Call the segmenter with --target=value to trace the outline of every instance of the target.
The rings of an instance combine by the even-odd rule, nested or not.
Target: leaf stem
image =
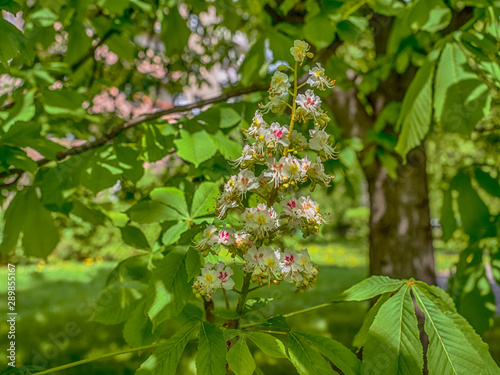
[[[225,301],[226,309],[231,310],[231,309],[228,298],[226,291],[224,288],[222,288]]]
[[[36,373],[38,375],[51,374],[56,372],[88,363],[112,357],[119,355],[124,354],[146,350],[156,348],[161,344],[158,343],[156,344],[150,345],[134,348],[132,348],[120,351],[105,354],[97,357],[84,359],[82,360],[70,363],[50,369],[46,370]]]
[[[305,313],[319,309],[330,306],[334,303],[328,302],[330,303],[326,303],[315,306],[308,308],[292,312],[287,314],[286,314],[281,315],[285,318],[287,318],[300,314]]]

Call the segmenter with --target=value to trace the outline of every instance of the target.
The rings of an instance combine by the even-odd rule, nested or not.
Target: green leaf
[[[245,335],[249,338],[266,354],[271,356],[275,358],[287,358],[286,350],[282,342],[278,339],[271,335],[265,333],[259,332],[249,332]]]
[[[146,284],[148,283],[151,275],[151,273],[148,269],[148,257],[141,255],[136,255],[128,258],[120,262],[107,277],[105,285],[107,286],[116,283],[120,283],[126,281],[135,281],[139,283]]]
[[[212,136],[212,138],[216,147],[220,152],[225,159],[230,160],[238,159],[241,155],[242,149],[240,143],[234,141],[229,138],[229,136],[224,134],[220,129],[217,133]]]
[[[82,27],[82,20],[76,17],[75,17],[71,23],[67,31],[68,33],[68,40],[67,49],[64,55],[64,60],[70,65],[77,63],[92,46],[92,41],[86,33],[85,27]]]
[[[151,191],[150,196],[152,200],[165,204],[165,205],[174,209],[179,212],[180,217],[185,219],[189,217],[189,213],[187,205],[184,194],[181,190],[173,187],[161,187],[155,189]]]
[[[197,375],[222,375],[226,374],[226,353],[227,345],[224,339],[222,331],[217,325],[207,322],[203,322],[200,329],[198,351],[196,359]]]
[[[75,118],[81,118],[86,115],[86,111],[82,108],[82,104],[85,99],[84,96],[73,90],[65,89],[64,88],[60,90],[45,90],[43,93],[44,107],[46,112],[52,115],[61,116],[67,116]]]
[[[447,242],[450,239],[457,228],[457,223],[453,209],[452,190],[451,188],[444,193],[443,200],[443,204],[440,223],[443,231],[442,237],[443,241]]]
[[[59,234],[51,215],[42,205],[33,189],[29,189],[26,195],[26,200],[25,204],[28,210],[16,214],[24,216],[23,235],[23,243],[24,251],[26,256],[47,257],[55,248],[59,240]]]
[[[103,289],[96,303],[95,310],[95,315],[93,320],[104,324],[118,324],[128,319],[139,304],[146,286],[143,284],[133,281],[126,281],[119,283],[115,283]]]
[[[37,26],[46,27],[52,26],[58,19],[58,15],[53,12],[49,9],[40,9],[30,14],[29,15],[29,19],[33,21]]]
[[[202,266],[202,264],[201,255],[194,248],[190,247],[187,252],[186,256],[185,265],[186,263],[187,281],[193,280],[192,279],[200,274],[200,270]]]
[[[139,304],[131,316],[124,325],[123,334],[125,340],[131,347],[137,347],[151,344],[159,338],[163,330],[163,323],[155,330],[153,330],[153,326],[148,316],[144,311],[144,301],[140,304]]]
[[[186,221],[181,221],[169,227],[165,232],[162,237],[162,241],[163,245],[168,246],[175,243],[176,242],[180,239],[181,235],[189,229],[189,223]]]
[[[135,373],[137,375],[170,375],[175,374],[179,361],[186,346],[191,336],[199,326],[199,320],[193,320],[184,325],[178,332],[171,337],[163,344],[158,347],[154,352],[141,366]]]
[[[322,49],[330,45],[333,41],[335,37],[335,27],[331,23],[329,19],[326,14],[321,14],[307,20],[303,28],[303,32],[306,39],[313,45],[318,49]]]
[[[433,33],[443,29],[450,23],[452,17],[451,10],[444,4],[442,0],[420,0],[415,2],[410,11],[407,21],[408,26],[415,32],[419,30],[427,31]]]
[[[324,355],[339,369],[346,375],[355,375],[360,373],[361,362],[354,353],[339,342],[323,336],[315,334],[303,333],[301,334],[306,338],[315,346],[318,351]]]
[[[486,261],[483,257],[483,250],[475,246],[470,246],[461,252],[459,261],[456,265],[456,271],[448,281],[448,289],[456,304],[456,308],[461,315],[466,318],[478,333],[482,334],[493,325],[495,313],[495,300],[490,283],[487,276],[485,268]]]
[[[438,55],[439,51],[434,51],[429,54],[427,59],[423,66],[419,69],[415,77],[411,83],[404,97],[400,114],[396,127],[400,132],[395,151],[404,157],[412,149],[420,144],[429,130],[432,116],[432,85],[434,77],[435,65],[435,61]]]
[[[173,57],[176,55],[181,55],[187,45],[189,37],[191,33],[186,23],[186,21],[179,13],[176,6],[175,8],[170,8],[169,13],[164,19],[162,26],[162,32],[161,36],[165,46],[167,57]]]
[[[468,65],[467,58],[456,43],[448,43],[444,48],[440,58],[436,74],[434,107],[435,109],[435,118],[446,130],[456,132],[463,134],[470,135],[476,125],[487,113],[489,105],[489,89],[478,77]]]
[[[361,301],[373,298],[378,295],[390,292],[394,292],[404,285],[404,282],[400,280],[390,278],[386,276],[371,276],[348,289],[333,299],[333,302],[342,301]]]
[[[429,344],[427,355],[429,374],[436,374],[445,375],[452,374],[479,374],[483,372],[484,364],[480,358],[460,331],[454,324],[452,320],[440,311],[438,307],[429,299],[423,293],[418,286],[413,289],[417,304],[424,314],[425,318],[424,328],[429,338]]]
[[[479,169],[475,169],[475,176],[476,180],[481,188],[491,195],[500,198],[500,184],[498,178],[493,178],[490,174],[483,171]]]
[[[500,374],[500,369],[491,356],[488,345],[482,341],[481,337],[474,330],[467,320],[462,315],[458,314],[452,299],[444,290],[436,286],[431,286],[421,282],[415,282],[424,295],[429,298],[446,316],[452,320],[455,325],[463,334],[473,349],[474,348],[485,364],[485,374],[497,375]]]
[[[20,55],[23,59],[31,61],[34,56],[33,47],[28,46],[28,41],[22,32],[9,22],[0,17],[0,35],[2,35],[2,47],[0,50],[0,61],[5,67],[9,67],[9,60]]]
[[[120,178],[123,172],[122,170],[114,167],[106,162],[106,160],[101,159],[94,155],[93,155],[86,166],[86,167],[82,172],[80,176],[80,181],[82,185],[90,190],[95,194],[105,189],[112,187]]]
[[[222,129],[229,128],[235,125],[241,121],[241,117],[233,108],[227,107],[224,107],[220,108],[220,128]]]
[[[239,69],[239,73],[241,74],[241,82],[243,86],[247,86],[252,80],[265,62],[265,45],[266,37],[265,35],[261,35],[252,46],[246,55],[244,60]]]
[[[32,89],[23,94],[17,93],[14,95],[15,103],[13,107],[9,111],[9,115],[3,124],[2,123],[3,130],[7,132],[14,123],[21,121],[27,121],[31,120],[34,116],[36,110],[34,102],[34,97],[36,93],[37,89]],[[4,47],[4,44],[1,46]]]
[[[147,301],[147,310],[154,327],[156,327],[168,318],[172,318],[180,313],[192,295],[192,291],[191,284],[187,282],[187,276],[184,263],[185,249],[181,248],[175,248],[166,255],[157,266],[151,278],[148,290]]]
[[[191,134],[185,130],[181,129],[180,134],[182,138],[174,140],[174,142],[177,147],[177,152],[178,156],[187,161],[194,164],[196,168],[203,162],[214,156],[217,150],[211,136],[205,131],[201,131]]]
[[[141,201],[136,204],[130,208],[125,212],[130,219],[140,224],[147,224],[182,219],[178,211],[171,208],[161,203],[154,201]]]
[[[78,200],[72,200],[73,205],[72,206],[71,213],[79,217],[83,220],[95,226],[104,224],[106,219],[106,215],[99,211],[88,207]]]
[[[381,295],[377,301],[367,313],[364,318],[362,326],[354,338],[353,342],[353,346],[359,349],[363,346],[366,340],[369,330],[369,329],[372,324],[382,305],[391,297],[391,293],[386,293]]]
[[[19,236],[23,229],[25,215],[18,214],[22,212],[28,212],[29,207],[27,205],[26,194],[28,190],[24,190],[24,191],[17,193],[12,200],[4,214],[4,221],[2,237],[2,242],[0,246],[0,254],[6,255],[15,249]]]
[[[138,228],[133,226],[127,225],[127,226],[120,228],[121,233],[123,241],[127,244],[133,247],[140,249],[150,249],[150,246],[145,236],[142,231]]]
[[[191,207],[191,217],[195,218],[203,216],[213,212],[215,205],[215,199],[219,193],[218,184],[211,182],[204,182],[198,186],[194,195]]]
[[[314,375],[321,374],[323,375],[334,374],[334,372],[330,365],[314,348],[304,335],[294,332],[289,333],[288,346],[290,359],[300,375]]]
[[[237,375],[252,375],[256,367],[255,362],[246,342],[246,336],[241,336],[237,342],[230,348],[227,354],[227,361],[232,371]]]
[[[369,372],[381,374],[401,374],[418,375],[423,373],[423,350],[419,335],[418,324],[411,295],[411,288],[407,285],[402,288],[384,304],[381,307],[374,321],[369,330],[366,342],[363,351],[363,373]],[[381,352],[384,356],[384,362],[381,368]]]
[[[464,230],[470,237],[470,241],[473,242],[481,238],[494,235],[495,230],[490,221],[490,214],[488,208],[471,184],[471,178],[469,174],[465,173],[459,173],[452,182],[453,187],[458,191],[458,195],[457,202],[462,226]]]
[[[211,312],[214,314],[214,315],[223,319],[229,320],[234,319],[239,319],[240,317],[240,315],[236,312],[232,310],[222,309],[216,309]]]

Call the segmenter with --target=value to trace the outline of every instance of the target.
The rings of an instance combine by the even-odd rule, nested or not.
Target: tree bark
[[[423,144],[408,153],[406,166],[400,157],[394,154],[399,162],[397,179],[392,180],[387,171],[378,159],[363,168],[367,179],[370,202],[370,256],[370,274],[375,275],[385,275],[395,278],[413,278],[432,284],[436,282],[428,193],[425,150]],[[377,116],[388,102],[387,97],[381,94],[373,98],[375,113],[372,117],[368,115],[354,88],[343,90],[335,88],[325,103],[332,109],[337,123],[343,130],[346,137],[358,137],[365,140],[365,150],[369,150],[375,144],[366,144],[366,132],[372,128]]]
[[[400,161],[397,178],[393,180],[378,160],[364,168],[368,184],[368,189],[370,197],[370,275],[386,275],[396,278],[413,278],[424,281],[430,284],[435,284],[436,280],[428,195],[425,148],[423,144],[410,152],[407,157],[408,163],[403,166]]]

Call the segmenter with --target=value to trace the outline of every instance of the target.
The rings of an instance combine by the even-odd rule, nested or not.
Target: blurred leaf
[[[128,319],[139,304],[143,295],[142,293],[146,287],[146,285],[133,281],[123,281],[125,282],[111,284],[111,285],[104,288],[100,295],[95,307],[95,315],[93,320],[104,324],[117,324],[123,322]]]
[[[146,307],[154,328],[167,319],[172,318],[180,313],[192,295],[192,289],[191,284],[187,282],[187,276],[185,266],[183,261],[185,257],[185,248],[176,248],[167,254],[160,262],[154,272],[149,285],[147,297]]]
[[[23,230],[23,246],[26,257],[33,256],[43,258],[47,257],[55,248],[59,240],[59,233],[50,212],[46,210],[40,202],[34,190],[30,188],[26,194],[26,201],[25,203],[27,210],[18,212],[18,214],[23,214],[24,219]]]
[[[14,124],[19,121],[29,121],[34,117],[36,108],[35,109],[34,99],[35,93],[38,91],[35,89],[32,89],[23,94],[17,92],[14,96],[15,104],[9,111],[9,115],[2,125],[3,129],[5,132],[9,131],[10,127]]]
[[[335,37],[335,27],[331,23],[328,17],[323,14],[321,14],[309,19],[308,19],[303,28],[303,32],[306,39],[313,45],[318,49],[322,49],[330,45],[333,41]]]
[[[3,37],[2,42],[2,47],[0,50],[0,62],[6,67],[8,67],[9,61],[13,58],[18,56],[22,57],[24,61],[32,61],[34,58],[34,49],[28,44],[28,40],[21,31],[9,22],[0,17],[0,33]]]
[[[489,174],[479,169],[474,170],[475,177],[480,187],[486,191],[490,195],[500,198],[500,184],[498,178],[494,178]]]
[[[446,6],[442,0],[420,0],[415,2],[410,11],[407,21],[413,32],[420,30],[431,32],[436,32],[445,28],[450,23],[452,16],[451,9]]]
[[[46,112],[52,115],[67,116],[78,118],[80,118],[86,115],[86,111],[81,107],[85,97],[73,90],[65,89],[60,90],[45,90],[43,94],[44,106]]]
[[[136,204],[130,208],[125,212],[131,220],[141,224],[158,223],[156,222],[169,221],[183,219],[179,214],[179,212],[161,203],[154,201],[141,201]]]
[[[196,357],[196,364],[197,374],[204,375],[226,375],[226,355],[227,345],[224,339],[222,331],[217,325],[207,322],[202,322],[199,337],[198,351]]]
[[[439,51],[432,51],[429,55],[425,63],[418,71],[405,94],[397,124],[395,129],[400,130],[398,142],[395,149],[401,156],[405,157],[410,150],[419,145],[424,138],[428,131],[430,126],[432,113],[432,85],[434,77],[435,61],[438,57]]]
[[[186,263],[187,280],[188,282],[200,274],[200,270],[202,266],[201,254],[200,254],[192,247],[190,247],[187,252],[186,256],[185,265]]]
[[[169,9],[169,14],[165,17],[162,26],[162,41],[164,42],[166,50],[166,55],[169,57],[173,57],[177,55],[181,55],[187,45],[188,40],[191,33],[186,23],[186,21],[179,13],[176,7]]]
[[[125,243],[130,246],[140,249],[145,249],[147,250],[151,248],[145,236],[142,231],[138,228],[133,226],[128,225],[120,228],[122,238]]]
[[[479,120],[483,118],[489,105],[489,90],[486,86],[471,69],[467,63],[467,59],[456,43],[448,43],[443,50],[436,73],[434,106],[436,118],[446,130],[460,133],[470,135]]]
[[[248,85],[265,62],[265,54],[264,50],[266,37],[262,34],[252,46],[246,55],[244,60],[239,69],[239,73],[241,73],[241,82],[244,87]]]
[[[494,235],[494,228],[490,220],[491,215],[490,214],[488,208],[471,185],[471,177],[467,173],[461,172],[453,179],[452,184],[453,188],[457,190],[459,194],[457,200],[461,223],[464,230],[470,237],[470,242],[473,242],[481,238]]]
[[[170,375],[175,374],[179,361],[192,334],[195,332],[199,325],[199,320],[194,320],[185,324],[177,333],[172,336],[164,343],[159,346],[141,366],[135,373],[137,375]]]
[[[143,346],[151,344],[159,338],[163,330],[164,324],[160,324],[154,331],[151,321],[144,311],[144,301],[137,306],[132,315],[125,324],[123,330],[123,336],[125,340],[130,346],[135,347]]]
[[[450,239],[457,228],[457,223],[453,209],[452,193],[452,189],[450,188],[444,193],[443,200],[443,204],[440,223],[443,231],[442,237],[443,241],[447,242]]]

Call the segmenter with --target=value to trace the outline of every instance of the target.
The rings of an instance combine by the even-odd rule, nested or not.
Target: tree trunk
[[[425,150],[423,144],[409,152],[407,157],[408,163],[404,166],[400,162],[397,179],[393,180],[378,160],[364,168],[368,184],[370,199],[370,275],[386,275],[396,278],[413,278],[424,281],[430,284],[435,284],[436,280],[429,207]]]

